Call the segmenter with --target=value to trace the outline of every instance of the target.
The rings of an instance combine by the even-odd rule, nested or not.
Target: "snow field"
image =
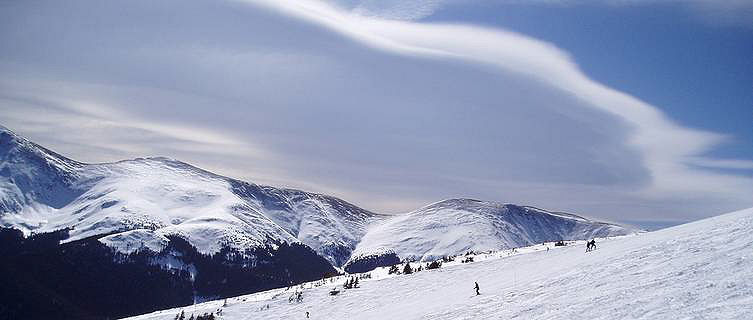
[[[303,319],[307,310],[313,319],[610,319],[753,319],[753,238],[753,208],[680,226],[649,233],[611,239],[597,239],[597,250],[586,254],[583,242],[546,251],[542,245],[517,250],[518,254],[506,256],[504,251],[489,255],[478,255],[476,262],[461,265],[449,263],[436,270],[422,271],[411,275],[385,276],[385,269],[375,271],[372,280],[362,280],[360,288],[345,290],[335,284],[303,289],[303,302],[290,304],[284,288],[230,299],[226,308],[221,300],[139,316],[133,319],[171,319],[182,310],[197,314],[222,309],[221,319]],[[473,281],[479,282],[481,295],[474,296]],[[333,297],[327,292],[336,286],[342,291]]]

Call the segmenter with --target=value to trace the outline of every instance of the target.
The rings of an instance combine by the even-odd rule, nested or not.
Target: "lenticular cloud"
[[[745,162],[705,158],[705,153],[727,137],[678,126],[649,103],[589,79],[563,49],[510,31],[465,25],[431,24],[364,13],[370,2],[337,2],[340,7],[318,1],[136,2],[134,3],[124,7],[86,1],[13,3],[0,13],[0,36],[15,44],[0,49],[0,98],[4,124],[52,148],[70,152],[69,156],[91,162],[160,155],[182,159],[219,173],[261,183],[296,187],[341,196],[369,209],[385,212],[407,211],[441,198],[468,197],[536,205],[615,219],[627,214],[648,220],[655,211],[674,219],[687,219],[752,205],[751,178],[718,171],[719,167],[739,166]],[[412,9],[384,4],[384,8],[409,14]],[[433,2],[418,2],[428,9]]]

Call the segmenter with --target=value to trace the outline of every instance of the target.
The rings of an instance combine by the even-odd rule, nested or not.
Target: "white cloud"
[[[354,14],[369,17],[397,20],[417,20],[431,15],[445,4],[448,0],[329,0],[327,1]]]
[[[99,161],[146,155],[168,155],[223,174],[274,184],[332,193],[370,209],[394,213],[443,198],[466,196],[536,205],[615,219],[645,220],[659,214],[662,219],[689,219],[751,205],[753,183],[749,177],[704,170],[699,162],[717,166],[747,165],[747,161],[710,159],[703,154],[726,137],[676,125],[650,104],[587,78],[564,50],[517,33],[463,25],[444,25],[380,19],[342,10],[319,1],[165,2],[158,5],[136,1],[125,7],[85,2],[12,4],[0,17],[0,37],[17,45],[0,49],[0,103],[1,123],[78,160]]]
[[[584,75],[566,53],[550,44],[511,32],[460,25],[430,24],[365,18],[341,14],[335,9],[316,1],[274,2],[263,1],[287,12],[321,24],[380,49],[403,54],[442,58],[451,58],[480,63],[529,76],[583,100],[590,106],[614,114],[627,123],[634,129],[629,139],[628,144],[641,150],[646,165],[652,176],[652,185],[645,192],[707,192],[710,185],[730,193],[740,192],[737,188],[751,186],[747,178],[741,185],[736,177],[717,175],[697,171],[684,165],[682,160],[687,157],[704,154],[724,138],[717,134],[680,127],[668,119],[656,108],[634,97],[596,82]],[[685,183],[689,181],[703,181],[703,185]]]

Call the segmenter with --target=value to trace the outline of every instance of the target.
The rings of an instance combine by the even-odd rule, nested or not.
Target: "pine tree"
[[[409,262],[406,262],[406,264],[404,268],[403,269],[403,274],[412,274],[413,272],[412,268],[411,267]]]
[[[396,274],[400,271],[399,270],[397,265],[392,265],[389,270],[388,273],[389,274]]]

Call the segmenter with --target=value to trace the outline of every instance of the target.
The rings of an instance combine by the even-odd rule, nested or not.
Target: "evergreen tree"
[[[400,271],[399,270],[397,265],[392,265],[389,270],[388,273],[389,274],[396,274]]]
[[[403,274],[411,274],[413,273],[413,269],[411,267],[409,262],[406,262],[406,264],[404,268],[403,269]]]

